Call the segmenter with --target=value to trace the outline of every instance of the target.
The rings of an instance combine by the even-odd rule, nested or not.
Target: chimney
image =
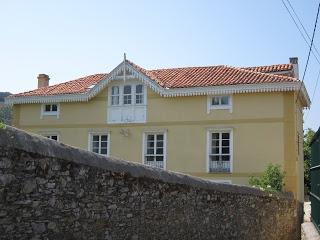
[[[290,56],[289,61],[293,66],[293,76],[298,79],[299,79],[299,73],[298,58],[296,57],[291,57]]]
[[[45,87],[49,86],[49,79],[50,79],[48,75],[44,74],[39,74],[37,78],[38,78],[38,88]]]

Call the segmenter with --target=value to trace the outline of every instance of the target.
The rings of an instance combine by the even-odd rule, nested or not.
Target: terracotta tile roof
[[[89,91],[91,86],[96,84],[104,78],[108,74],[104,73],[99,73],[101,74],[97,74],[91,75],[74,80],[63,83],[50,86],[46,87],[39,88],[31,91],[12,95],[9,97],[31,96],[47,96],[51,95],[68,94],[78,94],[85,93]]]
[[[161,86],[167,88],[183,88],[196,87],[219,86],[227,85],[248,84],[269,83],[290,82],[299,81],[293,77],[274,74],[269,74],[272,72],[287,71],[292,70],[292,64],[283,64],[267,66],[243,68],[239,68],[221,65],[221,66],[194,67],[174,68],[165,69],[147,70],[127,60],[127,62]],[[99,73],[63,83],[37,89],[32,91],[12,95],[9,97],[43,96],[67,94],[80,94],[88,92],[91,86],[98,83],[108,75],[105,73]]]
[[[279,64],[275,65],[264,66],[250,67],[241,68],[244,69],[254,71],[265,73],[273,73],[285,71],[291,71],[293,69],[293,65],[291,64]]]
[[[297,81],[297,79],[291,77],[285,76],[281,76],[272,74],[268,74],[255,71],[238,68],[227,66],[210,66],[206,67],[195,67],[179,68],[163,69],[153,70],[147,71],[146,75],[152,79],[162,83],[161,86],[169,88],[180,88],[195,87],[218,86],[227,85],[248,84],[265,83],[288,82]]]

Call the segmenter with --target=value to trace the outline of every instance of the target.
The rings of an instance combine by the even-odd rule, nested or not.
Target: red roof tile
[[[9,97],[32,96],[46,96],[50,95],[69,94],[78,94],[85,93],[89,91],[91,86],[96,84],[104,78],[108,74],[104,73],[100,73],[102,74],[97,74],[91,75],[74,80],[63,83],[50,86],[46,87],[39,88],[31,91],[12,95]]]
[[[165,69],[147,70],[127,60],[127,62],[161,86],[167,88],[184,88],[195,87],[218,86],[226,85],[249,84],[267,83],[290,82],[298,81],[297,79],[289,76],[277,75],[278,72],[283,71],[292,71],[292,64],[283,64],[266,66],[243,68],[238,68],[227,66],[190,67]],[[41,88],[28,92],[11,95],[11,97],[30,96],[43,96],[67,94],[79,94],[88,92],[91,86],[98,83],[108,75],[105,73],[101,73],[88,76],[74,80],[59,84]],[[277,72],[274,75],[270,73]]]
[[[194,67],[180,68],[162,69],[146,71],[146,75],[152,79],[156,81],[161,83],[161,86],[169,88],[180,88],[197,87],[218,86],[227,85],[248,84],[267,83],[286,82],[290,82],[297,81],[297,79],[291,77],[279,75],[263,73],[255,71],[227,66],[211,66],[207,67]]]
[[[275,73],[285,71],[291,71],[293,69],[293,65],[289,63],[290,64],[281,64],[265,66],[249,67],[242,68],[244,69],[254,71],[265,73]]]

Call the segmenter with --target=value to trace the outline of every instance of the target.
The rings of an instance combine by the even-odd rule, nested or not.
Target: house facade
[[[291,63],[259,67],[239,68],[226,66],[196,67],[147,70],[125,59],[108,74],[96,74],[64,83],[50,86],[48,75],[40,74],[38,78],[39,88],[32,91],[13,95],[7,98],[6,102],[13,105],[13,125],[24,130],[39,134],[66,144],[102,154],[173,171],[181,172],[216,181],[247,185],[249,177],[261,175],[269,163],[280,164],[285,171],[285,190],[292,191],[298,200],[303,201],[303,151],[302,147],[303,135],[303,108],[309,106],[310,101],[304,85],[298,79],[298,64],[296,58],[292,58]]]

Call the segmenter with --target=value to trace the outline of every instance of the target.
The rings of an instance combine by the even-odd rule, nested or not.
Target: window
[[[144,142],[145,143],[144,150],[144,164],[155,167],[161,168],[165,168],[165,153],[166,149],[165,148],[166,142],[166,138],[164,133],[145,133],[145,137]]]
[[[119,101],[120,97],[119,86],[113,86],[111,89],[111,105],[119,105],[120,103]]]
[[[139,84],[140,85],[136,85],[136,90],[135,94],[136,92],[136,98],[135,96],[136,100],[136,104],[143,104],[144,97],[143,92],[143,85]]]
[[[146,104],[147,102],[146,95],[147,91],[146,86],[137,81],[129,81],[125,82],[115,82],[108,88],[108,92],[109,100],[108,98],[107,121],[109,123],[146,123],[146,115],[147,108]]]
[[[131,104],[132,102],[132,96],[131,89],[131,85],[125,85],[123,89],[123,104],[126,105]]]
[[[58,135],[44,135],[44,137],[57,141],[58,141],[59,137],[58,139]]]
[[[46,104],[45,107],[45,112],[57,112],[58,107],[57,106],[56,104]]]
[[[208,154],[208,160],[209,160],[208,164],[209,172],[231,172],[232,160],[232,131],[230,130],[221,130],[217,131],[209,131],[208,134],[208,147],[209,145]]]
[[[109,134],[99,134],[94,133],[90,134],[90,150],[93,152],[104,155],[109,155]]]
[[[212,104],[214,106],[218,106],[218,105],[222,106],[226,106],[229,105],[229,96],[214,96],[216,97],[212,97],[211,105]]]
[[[231,113],[232,109],[232,101],[231,96],[225,95],[221,96],[208,96],[208,104],[207,108],[209,114],[210,110],[219,109],[229,109]]]
[[[59,117],[60,107],[60,105],[58,104],[45,104],[41,106],[41,119],[44,116],[55,116]]]

